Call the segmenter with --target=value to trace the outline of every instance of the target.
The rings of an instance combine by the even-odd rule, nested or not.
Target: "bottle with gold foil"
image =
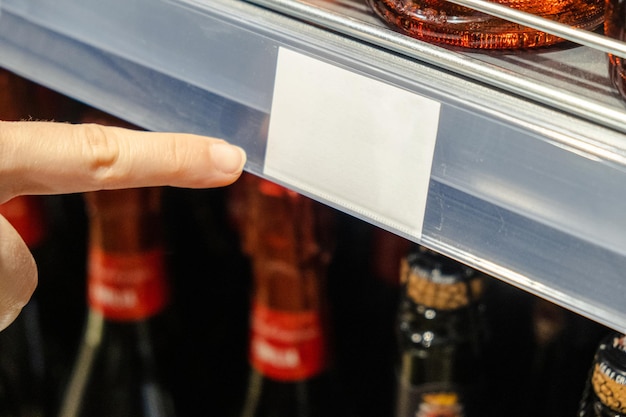
[[[606,36],[625,42],[626,40],[626,1],[622,0],[607,0],[606,5],[606,17],[604,25],[604,32]],[[609,75],[612,82],[624,99],[626,100],[626,59],[610,54],[608,55],[609,65]]]
[[[89,307],[86,327],[70,381],[67,387],[60,413],[61,417],[133,416],[138,417],[165,417],[174,416],[173,402],[163,378],[163,358],[158,341],[166,338],[159,321],[169,300],[164,243],[161,229],[160,187],[91,192],[85,195],[89,220],[89,236],[87,297]]]
[[[328,230],[321,225],[320,210],[316,202],[265,180],[253,178],[249,184],[247,196],[248,213],[241,224],[244,250],[250,256],[254,278],[250,322],[249,359],[251,367],[246,398],[241,417],[319,417],[336,415],[333,402],[339,397],[334,395],[329,376],[330,357],[325,298],[324,277],[330,254],[323,238],[317,233]]]
[[[618,333],[612,333],[600,342],[594,358],[577,417],[619,417],[626,416],[626,336]]]
[[[559,37],[501,19],[443,0],[367,0],[375,12],[390,25],[411,36],[428,42],[448,44],[454,46],[481,49],[510,49],[533,48],[554,44],[563,41]],[[493,0],[500,4],[573,27],[591,30],[601,25],[604,18],[604,0],[525,0],[521,1],[507,0]]]
[[[398,315],[397,329],[399,338],[399,360],[396,409],[395,417],[432,417],[436,416],[455,417],[483,416],[488,414],[481,404],[485,372],[483,361],[483,349],[485,330],[481,317],[480,302],[484,282],[481,274],[448,258],[419,246],[403,260],[401,270],[402,292]]]

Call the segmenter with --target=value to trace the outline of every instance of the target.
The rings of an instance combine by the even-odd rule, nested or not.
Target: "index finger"
[[[0,203],[20,194],[61,194],[109,189],[157,186],[171,186],[191,188],[207,188],[227,185],[235,181],[241,174],[246,160],[245,152],[240,148],[220,139],[190,134],[147,132],[97,124],[72,124],[49,122],[0,122]]]

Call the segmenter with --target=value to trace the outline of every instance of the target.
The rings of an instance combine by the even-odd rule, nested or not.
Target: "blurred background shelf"
[[[614,329],[626,331],[626,279],[626,108],[608,82],[605,54],[589,48],[568,44],[536,51],[478,53],[426,44],[400,35],[381,24],[362,2],[317,0],[309,2],[261,0],[254,4],[233,0],[156,1],[152,0],[80,0],[3,0],[0,6],[0,65],[32,80],[150,130],[176,130],[224,137],[244,147],[250,156],[246,170],[262,177],[278,50],[283,47],[442,103],[422,236],[413,236],[380,221],[386,213],[370,217],[317,195],[309,195],[351,215],[421,243]]]

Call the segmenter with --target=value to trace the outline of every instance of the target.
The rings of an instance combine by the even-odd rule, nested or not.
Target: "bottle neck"
[[[126,321],[136,321],[143,320],[156,314],[164,308],[169,298],[166,276],[165,253],[161,229],[159,205],[160,190],[155,188],[102,191],[88,194],[87,199],[90,224],[87,297],[90,308],[101,313],[107,320]]]
[[[249,354],[250,362],[254,369],[272,380],[282,382],[295,382],[310,379],[322,373],[327,368],[327,334],[325,314],[322,299],[321,277],[316,270],[305,268],[298,268],[281,260],[271,261],[261,259],[256,262],[255,286],[252,302],[250,329],[250,347]]]
[[[321,212],[314,201],[263,180],[251,182],[248,192],[249,215],[242,231],[244,246],[252,261],[254,281],[253,286],[249,353],[250,363],[254,369],[272,380],[291,383],[311,378],[323,372],[327,365],[327,333],[323,298],[324,271],[330,257],[327,242],[318,235],[324,226],[319,224]]]
[[[250,334],[250,347],[249,356],[252,367],[265,376],[276,381],[289,382],[295,382],[309,379],[323,372],[327,365],[327,359],[326,336],[322,318],[318,310],[285,311],[277,310],[256,302],[252,307]]]
[[[156,248],[146,252],[130,254],[108,253],[95,246],[89,251],[87,296],[90,308],[99,312],[107,319],[119,321],[140,321],[155,315],[165,308],[169,297],[169,290],[166,279],[165,270],[164,251]]]
[[[452,310],[438,310],[413,302],[409,299],[405,299],[400,304],[397,320],[397,328],[401,350],[427,349],[439,345],[458,345],[465,344],[469,346],[480,346],[484,333],[480,316],[480,310],[478,304],[472,304]]]
[[[163,235],[160,206],[161,190],[157,188],[140,188],[138,189],[110,190],[97,191],[85,194],[89,224],[89,243],[92,248],[96,247],[107,253],[118,253],[123,254],[142,253],[163,245]]]

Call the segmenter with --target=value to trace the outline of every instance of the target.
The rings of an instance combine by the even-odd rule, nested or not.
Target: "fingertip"
[[[220,141],[212,144],[211,147],[211,160],[214,168],[223,174],[235,176],[239,176],[243,170],[247,157],[245,152],[241,147],[230,144],[227,142]]]

